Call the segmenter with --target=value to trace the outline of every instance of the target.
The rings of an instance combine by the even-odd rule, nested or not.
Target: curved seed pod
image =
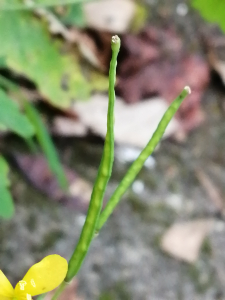
[[[68,272],[65,281],[68,282],[75,276],[79,269],[86,255],[95,232],[95,228],[97,223],[102,206],[103,199],[106,187],[109,179],[111,175],[114,156],[114,110],[115,92],[114,90],[116,74],[117,57],[119,52],[120,46],[120,40],[118,36],[114,36],[111,43],[112,53],[112,58],[110,63],[109,78],[109,99],[107,119],[107,130],[104,147],[103,153],[97,176],[93,189],[92,193],[89,207],[85,223],[82,230],[78,243],[72,256],[69,262]]]
[[[162,137],[164,133],[166,128],[174,115],[187,95],[191,93],[190,87],[185,87],[181,93],[173,102],[167,110],[163,116],[157,128],[152,137],[146,146],[142,151],[137,159],[133,163],[120,183],[109,200],[104,210],[100,215],[98,223],[96,227],[96,234],[98,232],[107,220],[113,211],[123,195],[129,187],[143,166],[146,160],[152,153]]]

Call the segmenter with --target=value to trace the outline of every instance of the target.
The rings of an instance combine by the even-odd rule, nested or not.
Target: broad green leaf
[[[4,91],[0,89],[0,124],[11,130],[19,135],[24,138],[28,138],[34,134],[33,126],[32,125],[29,121],[27,117],[20,112],[18,106],[14,103],[12,99],[10,99]]]
[[[81,2],[77,4],[69,5],[67,8],[66,13],[63,17],[62,19],[63,23],[70,25],[74,25],[78,27],[84,27],[85,23],[85,19],[83,10]]]
[[[4,125],[0,123],[0,131],[4,132],[7,131],[7,127]]]
[[[13,216],[14,212],[14,205],[12,197],[8,189],[5,187],[1,185],[0,186],[0,217],[2,217],[6,219],[10,219]],[[1,173],[1,169],[0,171]]]
[[[0,13],[0,56],[5,56],[7,65],[15,71],[26,76],[37,84],[38,88],[42,95],[48,99],[54,105],[63,108],[69,107],[72,100],[76,98],[81,99],[87,98],[91,88],[82,75],[76,59],[59,52],[59,43],[57,44],[51,39],[40,21],[32,16],[30,12],[22,11],[18,12],[4,11]]]
[[[1,56],[0,57],[0,68],[5,68],[6,66],[6,62],[5,57]]]
[[[192,0],[192,6],[197,9],[206,20],[210,22],[216,23],[220,26],[223,31],[225,31],[225,1],[223,0]]]
[[[65,5],[77,3],[82,3],[92,1],[94,0],[42,0],[22,1],[25,3],[21,3],[23,2],[19,0],[0,0],[0,10],[17,10],[32,9],[42,7],[47,7],[60,5]]]
[[[9,186],[10,183],[7,176],[8,176],[9,168],[7,163],[5,159],[0,155],[0,185],[3,186],[7,186],[5,187]]]
[[[63,169],[61,164],[60,163],[58,155],[50,136],[49,136],[48,132],[39,115],[39,114],[33,106],[27,102],[26,101],[25,106],[26,112],[28,117],[33,125],[35,129],[37,138],[39,143],[40,144],[47,159],[50,168],[53,173],[56,177],[58,181],[61,188],[66,191],[68,187],[68,185],[66,177]]]
[[[4,158],[1,155],[0,158],[0,217],[2,217],[8,219],[12,217],[14,213],[14,206],[12,198],[10,193],[8,189],[9,183],[8,177],[8,172],[9,170],[8,165]]]

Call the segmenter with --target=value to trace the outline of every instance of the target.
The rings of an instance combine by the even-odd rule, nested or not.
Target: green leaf
[[[6,132],[7,131],[7,127],[4,125],[0,123],[0,131],[2,132]]]
[[[5,187],[9,186],[10,183],[7,176],[8,176],[9,168],[7,163],[5,159],[0,155],[0,185],[3,186],[7,186]]]
[[[5,68],[6,66],[6,61],[5,57],[1,56],[0,57],[0,68]]]
[[[29,121],[27,117],[20,112],[18,107],[15,102],[7,96],[7,95],[4,91],[0,89],[0,124],[13,131],[19,135],[24,138],[28,138],[32,136],[34,133],[33,127]]]
[[[1,185],[0,186],[0,216],[6,219],[10,219],[14,214],[14,205],[13,200],[9,191],[7,188]],[[0,171],[1,173],[1,169]]]
[[[32,5],[30,1],[28,1],[23,4],[21,1],[17,0],[0,0],[0,10],[17,10],[32,9],[42,7],[47,7],[60,5],[65,5],[77,3],[82,3],[91,1],[93,0],[35,0],[31,1],[35,4]]]
[[[34,18],[30,12],[8,12],[4,11],[0,13],[0,56],[6,57],[7,66],[11,68],[15,71],[26,76],[36,83],[42,95],[46,98],[54,105],[63,108],[69,107],[72,100],[76,98],[80,99],[84,99],[88,97],[90,90],[90,85],[85,81],[75,57],[69,57],[59,51],[60,44],[53,41],[49,36],[46,30],[38,19]]]
[[[208,21],[211,22],[216,23],[220,26],[223,31],[225,31],[225,1],[223,0],[192,0],[192,6],[198,10],[199,10],[200,14]]]
[[[85,19],[83,10],[82,5],[81,3],[77,3],[79,4],[75,4],[68,6],[67,11],[67,12],[63,18],[62,19],[63,23],[70,25],[74,25],[78,27],[84,27],[85,23]]]
[[[14,206],[12,198],[10,193],[7,187],[9,186],[8,173],[9,170],[8,165],[4,158],[1,155],[0,157],[0,216],[6,219],[8,219],[12,217],[14,213]]]
[[[68,183],[63,169],[61,164],[60,163],[58,155],[54,145],[49,135],[47,130],[40,117],[38,112],[37,111],[32,105],[27,102],[25,104],[25,109],[28,117],[33,125],[35,129],[37,138],[43,150],[48,162],[49,167],[57,179],[61,188],[66,191],[68,188]]]

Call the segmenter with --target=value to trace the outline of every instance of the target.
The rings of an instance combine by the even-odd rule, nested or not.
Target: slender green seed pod
[[[88,251],[91,242],[95,232],[95,228],[97,223],[102,206],[103,199],[106,187],[109,179],[111,175],[114,156],[114,110],[115,92],[114,90],[116,74],[117,57],[119,52],[120,46],[120,40],[118,36],[113,36],[111,45],[112,51],[112,58],[110,63],[109,78],[109,99],[107,119],[107,130],[104,147],[103,153],[97,176],[93,189],[90,202],[88,211],[85,223],[82,230],[78,243],[72,256],[69,262],[68,271],[65,281],[68,282],[76,275]]]
[[[146,160],[152,153],[162,137],[164,133],[166,128],[174,115],[187,95],[191,93],[190,87],[185,87],[181,93],[173,102],[167,110],[163,116],[157,128],[152,137],[146,146],[142,151],[137,159],[133,163],[124,177],[118,186],[109,200],[104,210],[101,214],[99,218],[98,223],[96,227],[96,234],[100,230],[111,214],[119,202],[121,198],[126,191],[134,180],[137,175],[143,166]]]

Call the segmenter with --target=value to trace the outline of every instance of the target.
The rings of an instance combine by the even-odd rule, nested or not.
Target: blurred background
[[[112,177],[106,192],[105,203],[132,163],[149,140],[165,110],[186,85],[191,86],[192,94],[186,98],[175,118],[170,124],[159,147],[146,162],[144,167],[98,236],[94,241],[79,274],[61,296],[60,300],[130,300],[194,300],[225,299],[225,230],[224,215],[225,145],[224,106],[225,88],[225,37],[223,31],[225,27],[225,4],[214,1],[116,0],[82,1],[42,0],[12,1],[0,0],[0,202],[0,267],[13,284],[20,280],[31,265],[49,254],[56,253],[66,258],[70,258],[84,222],[91,192],[101,157],[106,129],[108,71],[111,54],[110,40],[112,35],[119,34],[122,44],[118,59],[115,117],[115,159]],[[70,192],[65,192],[65,176]]]

